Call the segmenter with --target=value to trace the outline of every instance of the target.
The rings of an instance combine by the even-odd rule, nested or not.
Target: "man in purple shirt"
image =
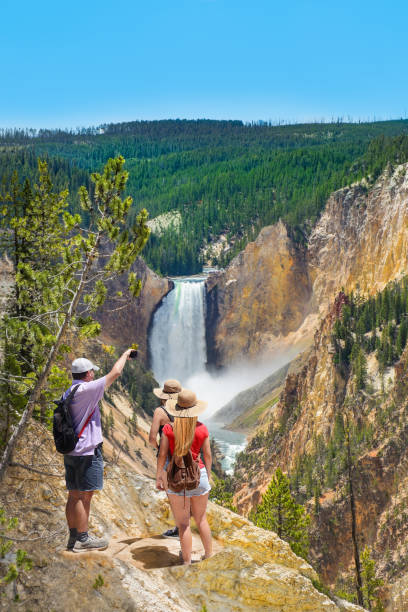
[[[68,498],[66,506],[66,516],[70,533],[67,548],[75,553],[87,550],[105,550],[109,542],[104,538],[98,538],[88,534],[88,524],[91,501],[94,491],[103,489],[103,461],[101,447],[103,442],[99,404],[105,391],[120,375],[132,349],[128,349],[121,356],[108,374],[94,381],[95,373],[100,368],[84,357],[76,359],[72,362],[72,373],[73,381],[71,387],[64,393],[65,398],[74,386],[78,386],[70,406],[71,413],[75,430],[78,434],[83,431],[74,450],[64,456],[66,485],[68,490]]]

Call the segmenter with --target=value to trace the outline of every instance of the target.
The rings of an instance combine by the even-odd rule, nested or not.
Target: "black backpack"
[[[72,388],[72,389],[65,399],[63,399],[63,395],[58,401],[53,401],[56,405],[53,415],[53,433],[56,449],[59,453],[66,454],[74,450],[79,439],[83,431],[91,418],[93,413],[90,416],[87,420],[79,435],[76,434],[74,428],[70,408],[73,398],[79,386],[79,384]]]

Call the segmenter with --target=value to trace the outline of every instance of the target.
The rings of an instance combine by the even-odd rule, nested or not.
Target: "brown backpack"
[[[179,492],[183,491],[196,489],[199,485],[201,475],[198,461],[195,461],[190,449],[185,456],[181,457],[173,455],[167,467],[167,476],[168,488],[175,492]]]

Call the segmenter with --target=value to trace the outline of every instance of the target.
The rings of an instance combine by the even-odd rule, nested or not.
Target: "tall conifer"
[[[303,506],[296,503],[290,491],[290,482],[286,475],[278,467],[254,515],[254,521],[257,526],[276,532],[278,536],[288,542],[295,554],[307,559],[309,544],[308,528],[310,523],[310,517],[307,515]]]

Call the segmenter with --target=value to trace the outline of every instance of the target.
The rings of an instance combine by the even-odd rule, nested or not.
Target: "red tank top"
[[[200,451],[205,439],[210,435],[207,428],[202,422],[197,422],[196,426],[195,433],[191,447],[191,451],[194,459],[196,460],[200,453]],[[170,454],[173,455],[175,446],[175,441],[173,429],[170,424],[166,424],[163,429],[163,434],[168,438],[169,442],[169,446]],[[204,467],[204,464],[200,456],[199,463],[200,468]]]

